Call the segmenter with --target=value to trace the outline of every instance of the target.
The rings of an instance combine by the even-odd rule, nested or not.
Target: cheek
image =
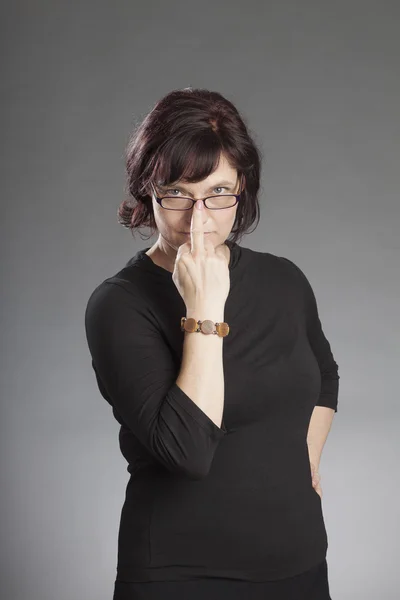
[[[237,209],[235,206],[235,209],[230,214],[224,215],[223,214],[222,225],[226,228],[227,228],[231,229],[234,223],[236,217]]]
[[[155,218],[157,226],[160,231],[172,231],[179,230],[179,225],[182,221],[182,217],[176,213],[174,215],[173,211],[166,211],[159,207],[155,211]]]

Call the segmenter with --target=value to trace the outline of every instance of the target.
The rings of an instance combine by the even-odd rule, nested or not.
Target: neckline
[[[139,250],[133,260],[135,262],[141,267],[156,274],[172,281],[172,277],[173,273],[153,262],[153,260],[145,253],[152,247],[150,246],[143,249]],[[241,247],[236,243],[229,240],[224,241],[230,249],[230,258],[228,267],[229,269],[231,279],[236,271],[241,255]]]

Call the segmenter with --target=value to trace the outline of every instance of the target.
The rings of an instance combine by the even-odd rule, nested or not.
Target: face
[[[238,194],[240,190],[240,183],[236,169],[230,166],[224,155],[221,154],[220,162],[216,170],[205,179],[196,183],[185,183],[175,182],[163,188],[156,187],[157,195],[161,197],[167,195],[179,197],[190,197],[194,199],[202,199],[208,196],[233,193]],[[190,235],[184,233],[190,231],[191,218],[195,205],[189,210],[179,211],[167,210],[159,205],[152,194],[154,216],[159,235],[157,246],[164,254],[171,256],[173,251],[177,252],[179,246],[186,242],[190,241]],[[238,204],[230,208],[219,210],[211,210],[204,206],[204,211],[202,211],[204,232],[209,232],[205,237],[213,243],[215,247],[223,244],[230,234],[235,220]]]

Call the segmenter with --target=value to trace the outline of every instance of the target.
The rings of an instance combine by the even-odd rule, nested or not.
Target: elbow
[[[212,457],[208,457],[203,453],[188,455],[172,456],[169,453],[168,457],[164,455],[158,455],[158,460],[162,462],[167,469],[172,473],[191,480],[201,480],[206,478],[210,472],[212,461]]]
[[[211,464],[210,462],[202,461],[191,461],[179,465],[178,470],[184,477],[193,480],[201,480],[206,478],[210,472]]]
[[[192,480],[200,480],[206,478],[211,470],[212,464],[219,442],[224,431],[217,436],[204,427],[194,428],[192,421],[182,424],[182,420],[176,423],[170,418],[166,427],[166,419],[159,419],[153,428],[148,444],[153,455],[171,472]]]

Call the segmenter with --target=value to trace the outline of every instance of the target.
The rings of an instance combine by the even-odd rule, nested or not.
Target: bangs
[[[158,101],[140,124],[135,127],[127,146],[125,156],[127,178],[126,187],[127,197],[120,205],[118,211],[118,222],[131,231],[133,236],[137,230],[142,238],[141,228],[151,228],[150,237],[158,231],[154,194],[158,187],[160,195],[169,187],[182,187],[209,179],[215,179],[213,175],[223,158],[236,173],[236,184],[231,187],[236,189],[237,180],[241,182],[240,200],[237,204],[236,213],[229,240],[237,243],[243,235],[251,232],[250,227],[259,222],[260,214],[258,195],[260,184],[261,154],[250,134],[247,125],[232,102],[217,92],[199,88],[194,89],[190,87],[171,91]],[[221,181],[216,185],[226,186]]]
[[[157,185],[162,187],[180,182],[185,183],[195,183],[206,178],[217,169],[222,151],[230,163],[232,159],[228,154],[221,146],[220,138],[212,131],[206,131],[202,130],[201,135],[193,134],[175,138],[164,145],[157,158],[156,163],[151,176],[151,180]]]

